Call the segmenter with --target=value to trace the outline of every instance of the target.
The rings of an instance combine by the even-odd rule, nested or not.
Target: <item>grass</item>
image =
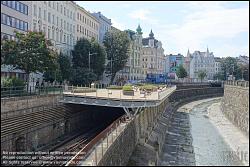
[[[132,86],[133,85],[124,85],[122,89],[124,91],[133,91]]]
[[[106,88],[109,89],[114,89],[119,90],[123,89],[123,86],[112,85]]]
[[[72,90],[72,93],[85,93],[96,92],[96,89],[94,88],[83,87],[79,87],[77,88]]]

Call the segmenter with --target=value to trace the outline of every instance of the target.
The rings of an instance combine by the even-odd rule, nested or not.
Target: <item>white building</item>
[[[217,74],[221,72],[222,72],[222,59],[220,57],[216,57],[214,58],[215,62],[215,74]]]
[[[92,13],[93,17],[94,15],[98,20],[100,24],[99,31],[99,42],[102,43],[106,32],[110,30],[111,28],[112,22],[111,24],[111,19],[109,19],[103,15],[102,16],[101,12],[97,12],[99,13]]]
[[[215,63],[214,56],[212,52],[209,52],[208,47],[206,52],[195,51],[193,54],[190,54],[188,51],[187,59],[190,59],[189,70],[189,72],[190,78],[194,79],[198,79],[198,73],[201,71],[205,71],[207,76],[206,75],[205,80],[213,80],[213,77],[215,73]]]
[[[99,21],[90,13],[72,1],[1,1],[1,39],[6,38],[11,39],[15,39],[14,34],[14,30],[26,33],[28,30],[44,32],[46,38],[50,40],[53,44],[52,48],[58,52],[61,52],[69,56],[71,59],[72,57],[71,49],[72,51],[78,39],[82,37],[89,39],[94,38],[98,41],[99,35]],[[6,77],[11,77],[16,76],[25,80],[26,76],[24,71],[12,68],[11,66],[7,66],[3,65],[1,68],[1,76]],[[30,81],[32,84],[37,81],[41,81],[42,76],[41,72],[36,74],[30,74]]]
[[[156,39],[154,37],[152,30],[151,31],[148,38],[143,38],[142,41],[143,45],[142,50],[142,67],[145,75],[150,74],[163,74],[164,72],[165,64],[164,66],[165,59],[164,54],[164,50],[162,47],[162,43]]]

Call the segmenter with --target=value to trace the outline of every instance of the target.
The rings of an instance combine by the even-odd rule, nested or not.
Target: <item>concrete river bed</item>
[[[192,166],[199,166],[204,165],[215,166],[222,166],[243,165],[239,158],[233,154],[234,152],[213,123],[209,118],[208,109],[211,105],[221,102],[219,98],[213,99],[194,102],[185,105],[181,107],[174,113],[171,124],[168,131],[163,148],[163,151],[160,157],[159,165]]]

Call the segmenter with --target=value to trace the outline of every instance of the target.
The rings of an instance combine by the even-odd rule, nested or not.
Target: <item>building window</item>
[[[18,1],[1,1],[1,5],[2,4],[9,7],[10,8],[11,8],[24,14],[28,15],[28,6]]]
[[[59,40],[58,35],[58,31],[56,31],[56,39],[57,43]]]
[[[2,24],[15,28],[25,31],[29,30],[28,29],[28,23],[13,17],[9,16],[5,14],[1,13],[1,24]]]
[[[59,17],[57,17],[57,24],[56,24],[58,27],[59,23]]]
[[[37,16],[36,5],[32,6],[34,7],[34,11],[33,12],[34,16]]]
[[[48,27],[48,39],[50,39],[50,29]]]
[[[63,8],[62,4],[60,8],[62,9],[60,10],[62,15],[63,10]]]
[[[59,10],[59,3],[57,1],[57,8],[56,6],[58,12]]]
[[[55,40],[55,36],[53,35],[55,35],[55,31],[56,30],[52,29],[52,39]]]
[[[66,30],[66,21],[64,19],[64,30]]]
[[[48,22],[51,23],[51,14],[52,13],[48,12]],[[49,0],[49,2],[50,2],[50,1]]]
[[[33,31],[36,31],[36,23],[34,21],[33,26]]]
[[[41,8],[39,6],[39,12],[38,17],[41,18]]]
[[[46,10],[44,10],[44,19],[46,22]]]
[[[55,17],[56,16],[52,15],[52,23],[55,24]]]

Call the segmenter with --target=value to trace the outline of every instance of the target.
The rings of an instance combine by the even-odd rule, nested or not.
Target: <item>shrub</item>
[[[122,86],[112,85],[106,88],[109,89],[115,89],[120,90],[124,88]]]
[[[142,86],[139,88],[147,90],[148,91],[153,91],[157,90],[158,87],[153,85],[146,85]]]
[[[72,93],[85,93],[96,92],[96,89],[94,88],[81,87],[81,88],[74,89],[73,88]]]
[[[14,77],[15,78],[7,78],[1,79],[1,87],[19,87],[16,89],[23,89],[25,85],[25,82],[22,80],[18,78]]]
[[[122,89],[124,90],[122,91],[133,91],[132,86],[130,85],[126,85],[125,86],[124,85]]]

